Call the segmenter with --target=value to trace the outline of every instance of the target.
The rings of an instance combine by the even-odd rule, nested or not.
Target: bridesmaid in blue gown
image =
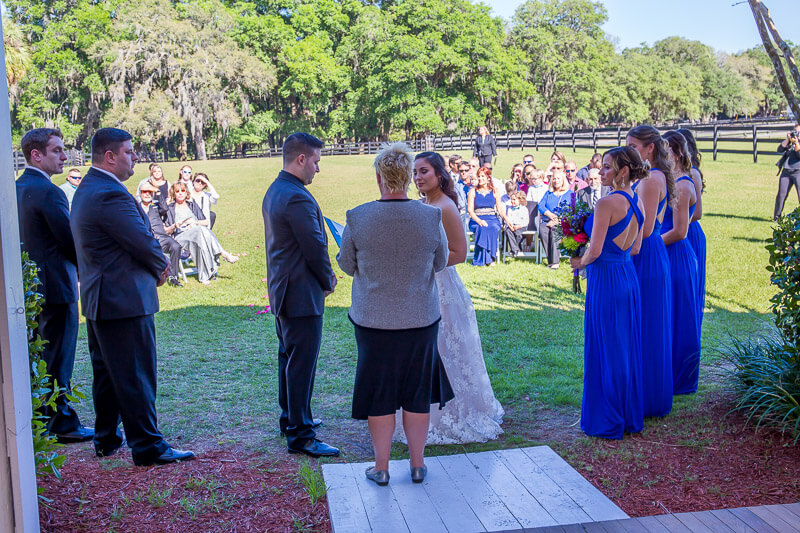
[[[631,182],[647,177],[647,172],[636,149],[626,146],[612,149],[604,154],[601,171],[602,183],[615,189],[609,196],[600,199],[584,227],[591,236],[589,246],[584,256],[570,259],[572,268],[587,268],[587,287],[585,309],[584,382],[581,415],[581,428],[587,435],[612,439],[622,439],[625,432],[639,432],[643,429],[641,321],[640,288],[629,250],[641,239],[641,230],[644,217],[641,203],[631,188]]]
[[[651,164],[648,177],[636,182],[632,188],[642,201],[645,216],[641,246],[632,250],[632,257],[639,281],[642,301],[642,351],[643,405],[645,417],[664,417],[671,411],[673,392],[672,357],[672,299],[670,267],[666,249],[661,236],[661,227],[668,197],[675,197],[675,183],[668,146],[656,128],[643,124],[631,130],[627,137],[627,145],[635,148],[643,160]]]
[[[706,269],[707,251],[706,236],[699,222],[702,217],[703,211],[702,196],[705,190],[705,183],[703,175],[699,168],[701,161],[701,155],[697,148],[695,139],[690,130],[684,128],[676,130],[686,139],[692,163],[690,175],[695,187],[697,200],[696,207],[689,226],[688,239],[697,257],[698,263],[699,307],[699,324],[702,325],[705,302],[706,282]]]
[[[499,216],[508,223],[500,199],[500,195],[494,191],[491,178],[490,170],[484,166],[477,170],[478,185],[469,191],[468,202],[468,211],[471,219],[477,224],[474,235],[474,254],[472,264],[476,266],[494,265],[497,258],[498,243],[501,226],[497,216]]]
[[[698,384],[701,343],[701,334],[698,311],[699,305],[699,292],[697,258],[687,238],[690,220],[696,206],[696,192],[692,179],[687,175],[692,167],[685,138],[675,131],[669,131],[663,134],[670,146],[676,175],[682,175],[676,182],[676,201],[668,203],[662,226],[662,238],[665,244],[670,262],[670,271],[672,280],[673,308],[673,394],[688,394],[696,392]]]

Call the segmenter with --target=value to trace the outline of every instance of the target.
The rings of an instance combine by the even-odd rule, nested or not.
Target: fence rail
[[[782,141],[794,123],[790,121],[761,120],[755,119],[746,123],[722,122],[711,124],[679,124],[675,127],[685,127],[693,132],[702,153],[710,153],[715,161],[719,154],[750,154],[756,164],[759,153],[775,154],[778,143]],[[624,142],[627,128],[617,127],[604,128],[555,130],[502,131],[495,134],[498,149],[542,149],[564,150],[591,149],[595,152],[619,146]],[[470,134],[445,136],[433,136],[405,141],[415,151],[439,151],[444,152],[465,151],[472,152],[474,136]],[[384,142],[372,141],[328,144],[322,150],[323,156],[346,155],[370,155],[378,152]],[[227,159],[269,157],[282,157],[282,148],[259,147],[247,150],[217,152],[209,154],[209,159]],[[91,163],[91,153],[68,149],[66,166],[83,166]],[[164,153],[140,153],[140,160],[148,162],[165,162]],[[26,166],[22,152],[14,151],[14,170],[18,171]],[[729,142],[734,146],[749,144],[747,149],[730,147]]]

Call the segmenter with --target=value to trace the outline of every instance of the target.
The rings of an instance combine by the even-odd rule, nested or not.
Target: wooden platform
[[[616,521],[629,517],[547,446],[535,447],[425,458],[429,473],[424,483],[416,485],[411,482],[408,461],[390,461],[390,485],[381,488],[365,478],[364,472],[372,463],[322,465],[323,474],[328,490],[327,495],[333,533],[446,532],[468,533],[488,531],[521,532],[545,526]]]
[[[617,533],[630,532],[653,533],[800,533],[800,503],[784,505],[772,505],[732,509],[662,515],[630,519],[587,523],[565,526],[554,526],[527,530],[533,533]]]

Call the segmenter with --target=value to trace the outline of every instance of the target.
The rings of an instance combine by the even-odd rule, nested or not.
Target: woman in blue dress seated
[[[662,226],[662,236],[670,263],[670,272],[672,284],[673,333],[673,394],[688,394],[696,392],[698,383],[701,342],[699,291],[697,258],[688,238],[689,225],[697,204],[696,188],[690,176],[691,162],[686,141],[682,135],[674,131],[668,131],[663,135],[669,144],[672,154],[675,175],[680,177],[676,181],[676,198],[674,202],[668,202]]]
[[[631,182],[648,177],[647,168],[634,148],[625,146],[610,150],[604,154],[601,172],[603,185],[614,187],[614,192],[598,201],[594,212],[586,222],[585,228],[590,235],[590,244],[584,256],[569,260],[574,269],[587,268],[587,287],[585,308],[584,383],[581,416],[581,428],[587,435],[620,440],[626,432],[633,433],[641,431],[643,427],[642,387],[641,310],[639,281],[629,251],[641,241],[644,217],[641,202],[631,188]]]
[[[485,167],[480,167],[477,172],[478,185],[469,191],[468,202],[468,210],[470,217],[475,223],[473,266],[493,266],[497,259],[498,242],[501,228],[498,216],[508,223],[500,199],[500,192],[494,190],[491,178],[491,170]]]
[[[554,227],[560,224],[559,218],[553,213],[557,208],[567,206],[574,200],[575,194],[570,188],[569,183],[563,170],[554,170],[551,178],[548,192],[544,194],[538,206],[538,210],[541,216],[539,227],[540,237],[546,253],[548,264],[551,269],[558,269],[561,257],[556,237],[553,231]]]

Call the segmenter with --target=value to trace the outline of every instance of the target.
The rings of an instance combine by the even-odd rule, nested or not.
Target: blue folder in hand
[[[323,217],[329,228],[338,246],[341,247],[342,235],[345,226],[342,225],[326,217]]]

